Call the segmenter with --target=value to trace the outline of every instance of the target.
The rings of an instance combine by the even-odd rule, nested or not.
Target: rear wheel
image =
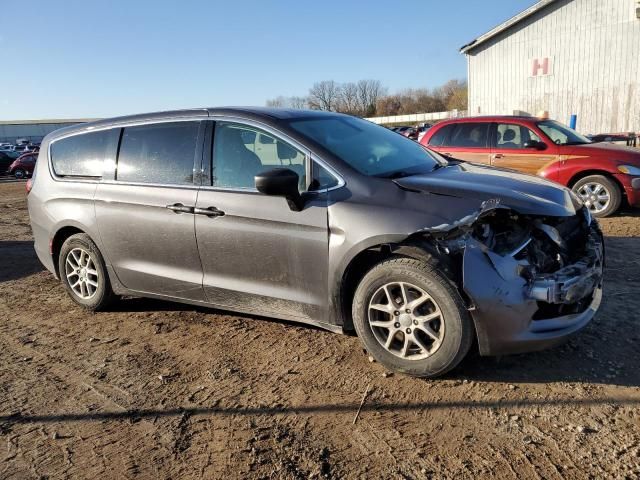
[[[352,311],[355,330],[370,354],[386,367],[396,371],[422,377],[435,377],[443,374],[458,365],[470,349],[474,334],[473,326],[459,294],[443,275],[426,263],[413,259],[397,257],[383,262],[377,265],[364,276],[355,293]]]
[[[17,169],[14,171],[14,175],[16,179],[22,179],[27,177],[26,172],[22,169]]]
[[[69,237],[62,246],[58,260],[58,270],[62,281],[68,293],[74,302],[89,310],[99,310],[104,308],[112,302],[114,295],[107,274],[103,258],[95,244],[87,234],[77,234]]]
[[[591,212],[594,217],[605,217],[611,215],[619,208],[622,198],[622,193],[619,187],[613,180],[602,175],[591,175],[581,179],[574,185],[572,189],[583,201],[585,205]]]

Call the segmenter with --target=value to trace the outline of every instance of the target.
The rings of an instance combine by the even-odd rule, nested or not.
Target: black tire
[[[58,271],[62,282],[69,295],[74,302],[86,309],[93,311],[102,310],[112,303],[115,297],[111,287],[103,257],[95,244],[87,234],[81,233],[70,236],[63,244],[58,259]],[[77,251],[74,249],[80,249],[84,251],[88,254],[97,273],[97,286],[90,298],[82,298],[72,287],[70,283],[70,279],[67,275],[67,258],[72,251]],[[72,276],[71,281],[75,280],[78,276]]]
[[[376,265],[364,276],[356,290],[352,307],[352,313],[355,330],[369,353],[380,363],[391,370],[419,377],[436,377],[444,374],[457,366],[470,350],[474,337],[474,328],[470,317],[458,292],[444,276],[432,266],[423,261],[402,257],[395,257]],[[382,287],[393,282],[405,282],[421,289],[431,297],[441,312],[440,321],[444,322],[443,337],[438,347],[426,358],[411,359],[403,358],[393,353],[382,345],[369,322],[369,303]],[[398,330],[397,334],[404,338],[404,332]],[[392,308],[403,308],[393,305]],[[417,350],[424,353],[422,349]]]
[[[591,213],[594,217],[606,217],[611,215],[617,211],[621,204],[622,198],[622,193],[617,183],[613,180],[603,175],[590,175],[581,179],[573,185],[572,190],[585,201],[584,195],[580,193],[582,188],[590,184],[594,184],[601,185],[608,192],[610,200],[609,201],[605,208],[600,211],[595,211],[590,207]]]
[[[26,172],[22,169],[16,169],[13,173],[16,179],[23,179],[27,177],[27,176]]]

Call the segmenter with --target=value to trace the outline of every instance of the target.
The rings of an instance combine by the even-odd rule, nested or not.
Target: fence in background
[[[453,118],[463,117],[467,116],[467,110],[450,110],[452,111],[439,112],[423,113],[403,115],[391,116],[371,117],[365,119],[377,124],[386,124],[405,123],[411,125],[418,123],[431,122]]]

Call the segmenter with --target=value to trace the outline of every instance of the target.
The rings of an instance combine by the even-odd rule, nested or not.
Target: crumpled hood
[[[540,177],[518,173],[514,171],[467,163],[461,163],[439,168],[431,173],[410,176],[393,180],[396,184],[405,189],[422,193],[448,196],[469,199],[477,199],[479,206],[482,201],[492,199],[499,199],[501,205],[509,207],[522,214],[557,216],[565,216],[574,215],[580,204],[567,188]]]

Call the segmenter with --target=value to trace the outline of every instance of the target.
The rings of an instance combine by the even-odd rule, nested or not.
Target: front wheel
[[[424,262],[408,258],[397,257],[380,263],[370,270],[361,281],[356,291],[352,308],[354,326],[359,337],[370,354],[387,368],[419,377],[437,377],[457,366],[467,354],[473,341],[474,331],[471,320],[457,291],[442,274]]]
[[[23,179],[27,176],[25,171],[21,169],[17,169],[14,171],[14,175],[16,179]]]
[[[602,175],[591,175],[581,179],[574,185],[572,189],[581,199],[594,217],[606,217],[617,211],[621,203],[622,197],[622,193],[619,187],[613,180]]]
[[[86,309],[94,311],[103,309],[112,302],[114,295],[109,280],[103,258],[95,244],[87,234],[76,234],[69,237],[62,246],[58,260],[58,270],[63,283],[72,300]]]

